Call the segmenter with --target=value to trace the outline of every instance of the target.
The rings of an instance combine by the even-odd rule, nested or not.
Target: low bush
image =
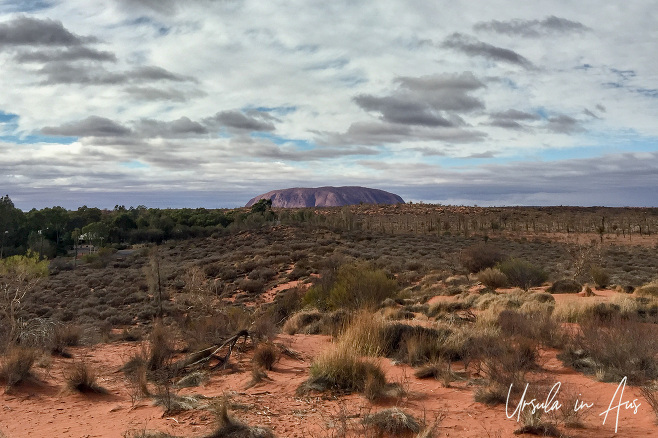
[[[474,273],[479,272],[487,268],[493,267],[498,263],[504,260],[505,256],[501,250],[492,244],[481,243],[466,248],[461,251],[459,259],[460,262],[469,272]]]
[[[321,310],[330,309],[357,309],[365,307],[374,308],[387,298],[393,297],[399,288],[395,279],[388,278],[386,272],[380,269],[375,269],[366,263],[355,263],[341,266],[338,270],[334,282],[330,285],[320,283],[311,287],[304,297],[304,304],[313,306]]]
[[[602,267],[597,265],[590,266],[590,274],[597,288],[604,288],[608,286],[610,282],[610,276],[607,270]]]
[[[555,294],[572,293],[579,293],[582,289],[582,285],[576,281],[569,279],[561,279],[556,281],[548,288],[548,292]]]
[[[508,280],[505,274],[499,270],[495,268],[486,268],[485,270],[481,271],[477,274],[477,278],[479,282],[480,282],[490,289],[494,290],[498,288],[506,287],[508,284]]]
[[[522,288],[522,289],[527,290],[531,287],[540,286],[548,277],[547,273],[540,268],[526,261],[512,258],[498,264],[497,268],[506,275],[510,285]]]
[[[588,374],[596,374],[600,380],[610,382],[618,382],[626,375],[630,384],[638,384],[658,378],[658,339],[654,336],[647,336],[646,329],[641,322],[631,319],[623,319],[619,317],[613,317],[605,322],[599,319],[591,319],[580,323],[581,330],[573,336],[563,352],[558,356],[565,364]]]

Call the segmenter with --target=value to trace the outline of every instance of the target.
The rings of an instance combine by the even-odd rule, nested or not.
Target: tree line
[[[43,257],[53,258],[65,254],[76,245],[109,246],[119,247],[139,243],[160,243],[165,240],[207,236],[232,228],[255,226],[274,221],[276,216],[271,209],[271,201],[260,202],[248,209],[212,209],[200,208],[164,209],[148,208],[142,205],[128,208],[122,205],[116,205],[112,210],[83,206],[74,211],[58,206],[39,209],[34,208],[26,212],[15,207],[9,196],[5,195],[0,200],[0,258],[25,253],[31,250]]]

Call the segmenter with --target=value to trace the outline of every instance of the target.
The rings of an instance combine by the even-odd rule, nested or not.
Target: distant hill
[[[271,191],[253,198],[246,204],[247,208],[262,199],[271,199],[273,207],[291,208],[314,207],[329,207],[362,204],[393,204],[404,203],[404,200],[399,196],[392,193],[381,190],[355,186],[337,187],[329,187],[309,188],[293,188]]]

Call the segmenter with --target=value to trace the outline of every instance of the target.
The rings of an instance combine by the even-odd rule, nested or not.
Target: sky
[[[658,1],[607,2],[593,1],[426,1],[192,0],[0,0],[0,191],[23,210],[59,205],[71,209],[84,205],[108,208],[115,206],[230,208],[243,205],[255,195],[281,188],[360,185],[395,192],[407,201],[479,206],[548,205],[658,206]]]

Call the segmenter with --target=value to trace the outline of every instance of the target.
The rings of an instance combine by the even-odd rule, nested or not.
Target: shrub
[[[504,254],[495,246],[491,244],[480,243],[463,249],[460,254],[460,263],[472,273],[475,273],[494,266],[505,258]]]
[[[526,261],[518,259],[509,259],[503,262],[502,262],[497,265],[498,269],[505,274],[510,284],[513,286],[519,287],[527,290],[531,287],[540,286],[548,277],[547,273],[540,268]]]
[[[277,359],[278,354],[276,347],[271,343],[260,343],[254,352],[252,360],[255,365],[262,368],[266,370],[272,370],[272,368]]]
[[[6,386],[10,388],[21,383],[29,377],[31,373],[31,370],[37,358],[38,354],[37,350],[18,346],[13,346],[6,353],[1,367],[0,368],[0,378],[5,382]]]
[[[60,354],[64,353],[66,347],[78,345],[82,336],[83,332],[82,328],[80,326],[72,324],[65,324],[63,325],[55,325],[53,333],[53,352]]]
[[[640,384],[646,381],[658,378],[658,339],[653,336],[647,336],[646,330],[641,322],[613,317],[609,321],[591,320],[582,322],[580,332],[575,335],[562,353],[558,356],[567,365],[589,374],[596,374],[602,381],[617,382],[627,375],[629,384]]]
[[[322,309],[337,309],[341,308],[352,309],[367,307],[375,307],[387,298],[392,297],[396,292],[398,288],[396,280],[388,278],[385,271],[373,268],[365,263],[354,263],[356,264],[343,265],[339,268],[335,280],[331,286],[321,284],[311,287],[304,298],[304,303]]]
[[[609,285],[610,280],[610,276],[608,272],[603,268],[594,264],[590,269],[590,273],[593,281],[598,288],[604,288]]]
[[[561,279],[556,281],[548,288],[548,292],[555,294],[570,293],[579,293],[582,289],[582,285],[575,280],[567,279]]]
[[[481,271],[477,274],[477,279],[488,288],[493,290],[507,286],[508,282],[507,276],[499,270],[495,268],[486,268],[485,270]]]

